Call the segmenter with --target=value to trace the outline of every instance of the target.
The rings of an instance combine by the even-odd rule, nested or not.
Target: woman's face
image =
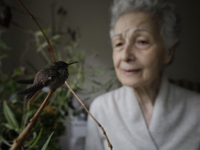
[[[112,39],[113,51],[113,60],[116,73],[118,78],[122,84],[128,86],[136,88],[136,87],[151,86],[155,81],[160,80],[160,76],[163,65],[169,63],[173,57],[164,49],[164,45],[159,33],[159,27],[152,16],[146,13],[142,12],[138,12],[136,13],[129,13],[122,16],[118,19],[115,25],[114,30],[114,35]]]

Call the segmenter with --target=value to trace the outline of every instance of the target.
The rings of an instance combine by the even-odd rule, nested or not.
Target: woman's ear
[[[165,62],[163,63],[168,64],[169,64],[173,61],[174,53],[175,50],[173,46],[172,48],[171,48],[166,51],[165,58]]]

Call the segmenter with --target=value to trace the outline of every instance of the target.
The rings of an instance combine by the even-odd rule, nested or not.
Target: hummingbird
[[[30,100],[35,93],[41,90],[46,91],[44,92],[49,92],[50,90],[54,91],[58,88],[63,85],[65,81],[68,77],[69,75],[68,70],[68,66],[72,65],[73,64],[78,62],[68,63],[70,64],[68,64],[63,61],[57,61],[59,62],[54,62],[54,63],[46,67],[41,69],[41,70],[37,72],[33,81],[33,85],[29,88],[22,90],[17,93],[20,95],[28,95],[26,99],[26,101]]]

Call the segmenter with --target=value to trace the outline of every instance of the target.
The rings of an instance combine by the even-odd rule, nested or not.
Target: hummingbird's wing
[[[38,91],[39,91],[45,87],[48,86],[49,83],[51,82],[52,78],[48,76],[48,73],[45,69],[41,69],[35,76],[35,78],[32,86],[31,87],[18,92],[17,93],[17,94],[22,95],[28,95],[26,101],[27,101],[32,98],[33,95]]]

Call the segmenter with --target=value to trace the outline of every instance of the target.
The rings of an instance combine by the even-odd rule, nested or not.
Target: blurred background
[[[23,2],[29,10],[39,21],[40,25],[45,29],[55,24],[62,25],[62,20],[57,20],[56,18],[52,17],[54,13],[58,13],[61,8],[66,11],[66,25],[79,30],[79,44],[76,48],[76,51],[84,50],[85,54],[84,66],[92,66],[94,67],[99,66],[112,67],[112,53],[111,44],[109,36],[110,8],[113,0],[86,0],[82,1],[78,0],[24,0]],[[176,50],[174,60],[172,64],[165,69],[165,74],[171,78],[188,80],[194,82],[200,82],[200,28],[199,7],[200,1],[196,0],[191,1],[183,0],[173,0],[182,19],[182,26],[181,41],[179,46]],[[32,68],[27,71],[32,72],[40,69],[45,66],[45,62],[41,58],[40,54],[36,52],[36,47],[33,43],[32,37],[31,37],[14,25],[12,23],[1,36],[1,40],[11,49],[6,53],[10,56],[2,61],[2,72],[8,74],[12,72],[16,68],[23,66],[23,67]],[[67,128],[66,134],[62,136],[60,143],[62,150],[74,149],[78,150],[82,150],[84,146],[84,137],[86,133],[86,123],[84,119],[84,114],[81,114],[71,122],[66,119],[64,123]],[[16,9],[11,9],[12,15],[12,21],[20,24],[23,28],[30,29],[37,32],[38,28],[28,15],[20,12],[19,10],[23,10],[17,0],[5,0],[4,2],[9,6],[11,6]],[[102,91],[95,94],[87,103],[87,108],[92,100],[92,99],[105,91]],[[99,57],[90,57],[94,52]],[[69,60],[63,60],[67,62]]]
[[[81,37],[80,48],[86,50],[87,54],[90,54],[95,49],[98,53],[100,57],[91,63],[97,63],[108,66],[112,66],[112,53],[109,35],[110,7],[112,0],[99,1],[95,0],[88,0],[84,1],[74,0],[59,0],[55,1],[51,0],[28,0],[23,2],[33,14],[42,20],[45,23],[40,25],[44,28],[48,27],[52,24],[51,21],[51,9],[53,4],[56,10],[61,6],[67,10],[68,14],[67,19],[70,26],[76,27],[80,27]],[[174,0],[178,10],[182,18],[182,27],[181,42],[178,48],[177,47],[175,58],[173,64],[166,69],[166,75],[181,78],[185,78],[196,81],[200,81],[200,58],[199,60],[200,52],[200,46],[199,42],[200,36],[200,32],[199,25],[200,27],[199,10],[199,0],[194,0],[190,2],[184,0]],[[26,48],[26,41],[28,37],[27,35],[17,28],[15,26],[11,25],[8,31],[4,34],[3,34],[2,38],[13,50],[9,54],[9,59],[5,59],[3,62],[3,71],[10,72],[12,69],[21,65],[26,61],[24,60],[20,60],[21,54]],[[28,28],[34,30],[39,30],[35,24],[30,18],[15,11],[13,13],[13,21],[17,22],[23,26],[24,28]],[[30,49],[30,52],[26,56],[27,59],[34,62],[39,69],[40,67],[41,60],[36,54],[34,49]],[[6,4],[22,9],[18,2],[14,0],[6,0]],[[91,60],[87,60],[88,62]]]

